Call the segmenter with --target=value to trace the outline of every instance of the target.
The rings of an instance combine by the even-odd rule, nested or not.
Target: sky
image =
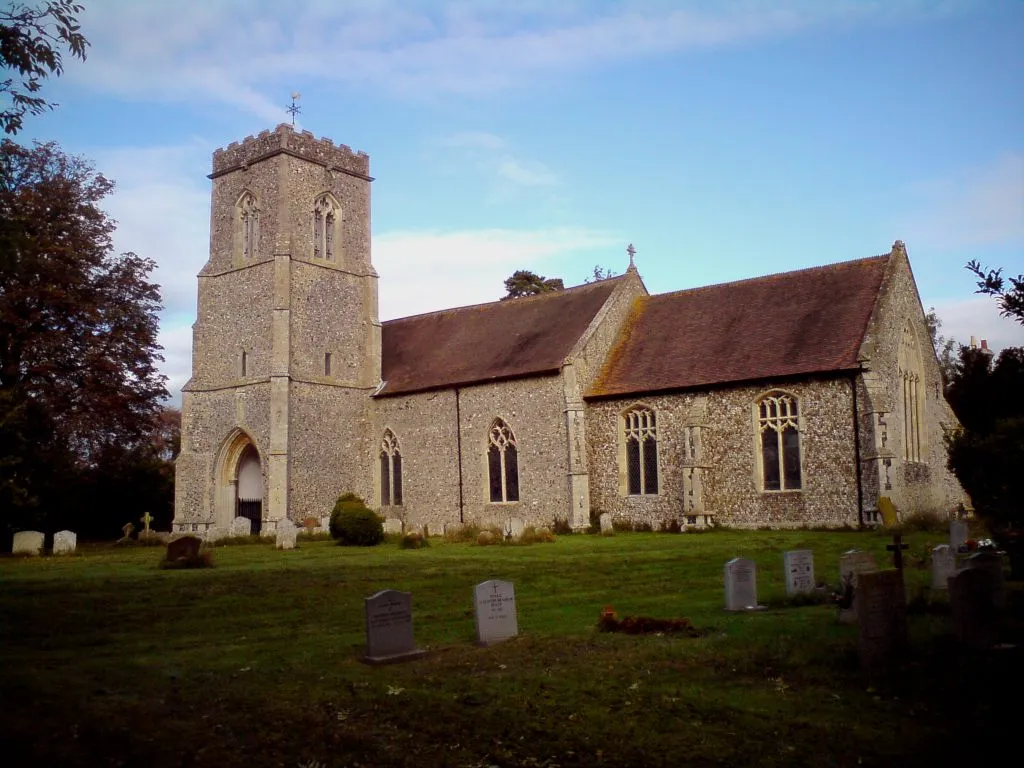
[[[66,59],[64,76],[46,81],[41,95],[60,104],[54,111],[28,119],[18,141],[58,141],[67,152],[87,157],[118,186],[104,205],[118,224],[114,247],[152,258],[163,293],[160,339],[173,398],[189,376],[198,273],[208,257],[211,154],[215,149],[291,119],[285,110],[293,92],[301,93],[296,127],[369,153],[373,182],[373,261],[379,273],[381,320],[501,298],[504,279],[519,268],[579,285],[599,266],[618,274],[627,267],[626,244],[635,244],[637,266],[650,292],[659,293],[887,253],[896,239],[905,241],[924,308],[936,308],[945,334],[965,344],[973,334],[995,348],[1024,345],[1024,327],[1000,315],[994,299],[980,295],[964,264],[972,258],[1017,276],[1024,268],[1024,1],[892,0],[675,0],[481,0],[424,2],[388,0],[84,0],[81,27],[91,44],[86,62]]]

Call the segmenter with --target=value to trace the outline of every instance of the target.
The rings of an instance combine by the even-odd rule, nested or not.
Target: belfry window
[[[647,407],[636,407],[623,414],[627,491],[628,495],[657,495],[659,486],[656,413]]]
[[[402,459],[397,438],[390,429],[386,429],[383,435],[379,457],[380,463],[380,494],[382,506],[401,506],[403,498],[402,487]]]
[[[244,191],[236,204],[236,233],[239,243],[239,249],[242,259],[247,261],[256,258],[258,252],[259,230],[259,210],[256,197],[250,192]]]
[[[313,211],[313,257],[331,261],[335,260],[337,232],[341,211],[337,201],[329,194],[325,194],[316,199]]]
[[[487,456],[488,462],[489,498],[492,503],[519,502],[518,456],[516,439],[510,428],[500,419],[496,419],[492,424],[489,431]]]
[[[802,484],[801,471],[799,417],[797,398],[782,392],[771,392],[761,398],[757,405],[758,445],[760,456],[762,487],[764,491],[778,491],[799,490]]]

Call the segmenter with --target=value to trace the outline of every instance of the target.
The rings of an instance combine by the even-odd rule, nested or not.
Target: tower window
[[[238,243],[236,253],[240,252],[242,259],[248,261],[256,258],[258,254],[259,228],[259,210],[256,197],[250,192],[244,191],[236,204],[236,236]]]
[[[336,260],[336,244],[341,211],[340,206],[331,194],[325,194],[316,199],[313,211],[313,257],[330,261]]]

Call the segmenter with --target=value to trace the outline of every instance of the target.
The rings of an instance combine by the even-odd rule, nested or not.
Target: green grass
[[[697,535],[633,534],[559,537],[555,543],[520,547],[479,547],[433,539],[429,549],[341,548],[325,541],[305,541],[288,553],[263,545],[216,547],[212,570],[159,570],[162,549],[83,546],[77,558],[0,558],[0,742],[25,765],[224,766],[379,766],[912,765],[970,763],[1016,734],[1009,722],[1021,693],[1020,653],[968,654],[955,647],[942,601],[911,617],[912,652],[886,680],[865,680],[856,663],[856,628],[837,624],[828,605],[794,605],[785,599],[781,557],[785,549],[813,548],[817,578],[836,583],[840,552],[854,547],[871,551],[885,564],[887,537],[874,533],[728,531]],[[431,652],[421,661],[385,667],[363,666],[363,598],[384,587],[412,591],[417,642]],[[520,637],[484,650],[473,646],[472,587],[489,577],[511,580],[516,586]],[[610,604],[620,613],[689,619],[711,632],[701,639],[596,633],[600,609]],[[768,611],[739,615],[722,612],[722,564],[738,554],[757,560],[759,596]],[[929,581],[922,557],[929,543],[941,543],[941,533],[909,534],[908,595],[918,595]],[[1019,640],[1020,616],[1007,630]],[[1021,593],[1014,590],[1012,604],[1019,614]]]

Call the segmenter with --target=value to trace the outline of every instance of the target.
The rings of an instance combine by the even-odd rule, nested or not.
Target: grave
[[[514,586],[510,581],[490,580],[478,584],[474,589],[475,614],[478,645],[485,646],[514,637],[518,634],[517,615]]]
[[[276,534],[275,545],[277,549],[284,550],[291,550],[296,548],[297,536],[298,529],[290,519],[286,517],[278,521],[276,528]]]
[[[857,578],[856,598],[859,633],[858,649],[862,668],[869,673],[883,671],[889,666],[897,652],[907,645],[907,632],[906,599],[902,573],[898,569],[860,573]]]
[[[995,577],[991,571],[983,568],[966,568],[948,579],[949,596],[955,636],[960,643],[970,648],[981,650],[989,649],[997,643],[1001,624],[1002,612],[997,603],[997,585]]]
[[[739,557],[726,562],[724,569],[725,591],[725,611],[736,611],[757,610],[764,607],[757,604],[756,574],[756,564],[751,560]]]
[[[394,534],[401,535],[403,530],[403,524],[401,520],[396,518],[389,518],[384,520],[383,528],[385,535]]]
[[[213,525],[208,527],[205,536],[205,540],[211,544],[224,538],[227,536],[227,532],[222,526]]]
[[[366,650],[362,661],[371,664],[384,664],[406,661],[422,657],[426,651],[417,649],[413,637],[412,612],[412,594],[392,590],[383,590],[365,599]]]
[[[175,562],[179,560],[189,560],[198,556],[202,542],[201,539],[195,536],[188,535],[176,539],[170,542],[167,547],[166,556],[167,561],[171,562]]]
[[[784,552],[784,568],[786,576],[786,586],[787,596],[811,593],[815,586],[813,556],[812,550],[795,550]]]
[[[599,519],[600,523],[600,530],[601,534],[610,534],[614,533],[611,514],[608,513],[601,514]]]
[[[517,540],[521,538],[525,529],[525,525],[523,519],[512,517],[506,523],[504,529],[505,538],[508,539]]]
[[[76,534],[69,530],[63,530],[54,534],[53,548],[52,553],[55,555],[72,554],[76,551],[77,538]]]
[[[936,590],[946,590],[948,586],[948,579],[956,574],[957,570],[955,553],[950,545],[942,544],[933,548],[931,555],[931,589]]]
[[[873,554],[856,550],[849,550],[840,557],[840,588],[845,595],[848,591],[852,595],[852,600],[849,605],[844,608],[841,604],[838,618],[841,623],[853,623],[857,620],[856,597],[859,574],[876,571],[877,567]]]
[[[131,541],[131,536],[135,529],[135,526],[129,522],[122,527],[123,537],[117,541],[118,543]]]
[[[962,569],[975,569],[988,571],[992,576],[994,588],[994,599],[997,608],[1001,610],[1006,606],[1007,596],[1004,577],[1002,556],[996,551],[982,551],[971,555],[962,561]]]
[[[20,554],[25,555],[38,556],[42,554],[44,543],[44,534],[37,531],[20,531],[14,534],[12,548],[12,554]]]
[[[252,523],[250,519],[242,516],[237,516],[230,522],[230,534],[232,537],[241,536],[251,536]]]
[[[966,522],[962,520],[953,520],[950,524],[950,545],[954,552],[959,552],[961,547],[964,545],[968,538],[968,527]]]

